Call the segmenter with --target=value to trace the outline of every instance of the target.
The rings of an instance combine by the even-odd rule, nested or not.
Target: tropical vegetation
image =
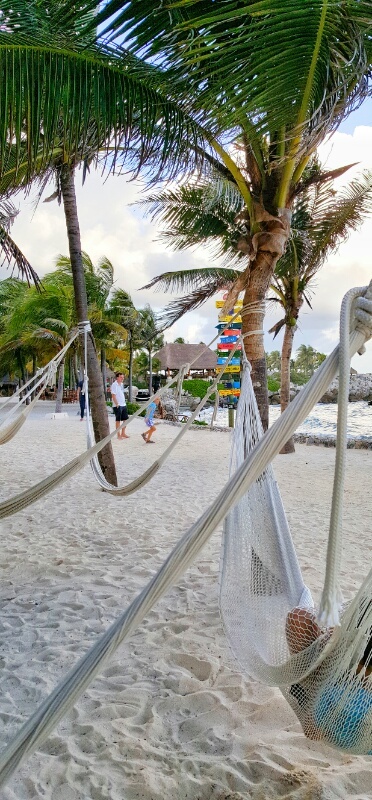
[[[310,162],[304,174],[304,187],[293,203],[291,236],[285,251],[278,261],[271,279],[268,296],[271,303],[280,307],[284,315],[270,330],[276,336],[283,328],[284,332],[281,358],[281,406],[284,411],[289,402],[290,366],[294,335],[297,329],[300,310],[305,302],[311,308],[311,293],[316,275],[329,256],[352,231],[357,229],[372,210],[372,173],[366,172],[337,192],[334,187],[334,173],[324,174],[316,156]],[[169,304],[162,316],[162,322],[166,325],[174,324],[185,312],[195,309],[218,291],[238,283],[244,270],[245,250],[238,219],[244,205],[237,205],[236,198],[218,196],[216,192],[217,175],[211,175],[208,183],[201,187],[193,183],[152,195],[140,202],[153,217],[160,217],[164,225],[161,235],[163,240],[178,250],[201,244],[209,246],[213,261],[220,259],[220,266],[168,272],[154,278],[145,288],[157,286],[169,291],[190,292]],[[311,183],[312,176],[323,174],[322,183]],[[293,442],[289,442],[283,452],[293,451]]]
[[[56,263],[56,269],[45,276],[40,289],[18,279],[10,278],[0,282],[0,375],[7,373],[23,382],[41,366],[45,365],[67,342],[76,326],[77,319],[70,258],[60,255]],[[159,369],[161,363],[153,359],[153,352],[163,344],[163,337],[157,333],[158,324],[155,313],[147,306],[141,309],[135,309],[128,293],[121,290],[112,291],[114,279],[114,269],[112,263],[104,256],[95,265],[88,254],[83,252],[82,256],[87,293],[88,313],[97,349],[100,354],[102,388],[107,389],[107,366],[114,370],[129,370],[133,352],[138,365],[136,377],[142,376],[147,386],[152,378],[152,368]],[[81,378],[84,367],[84,355],[77,339],[67,357],[69,385],[74,387]],[[59,374],[56,411],[60,411],[65,381],[65,361],[61,362]],[[120,300],[126,299],[125,313],[118,314]],[[135,336],[131,324],[133,317],[136,321]],[[120,321],[130,323],[126,328]]]
[[[120,171],[126,160],[132,173],[146,166],[149,172],[161,171],[170,175],[188,160],[198,161],[195,147],[189,152],[184,143],[192,136],[194,144],[202,140],[197,125],[162,88],[163,79],[155,67],[148,66],[117,44],[106,44],[97,37],[95,13],[100,5],[86,0],[78,4],[62,0],[52,3],[48,0],[4,0],[0,12],[0,82],[5,89],[0,96],[0,190],[2,199],[6,186],[6,195],[37,180],[42,190],[53,175],[56,186],[53,197],[63,202],[72,270],[77,320],[82,323],[89,316],[81,251],[81,241],[74,182],[76,167],[82,166],[83,180],[94,164],[109,172]],[[109,431],[103,390],[93,337],[89,335],[87,356],[93,424],[96,440],[102,439]],[[111,444],[98,454],[102,469],[110,483],[117,483]],[[90,23],[93,31],[86,37],[85,30]]]
[[[156,0],[108,0],[97,15],[97,24],[105,24],[108,32],[148,65],[157,63],[165,81],[171,78],[172,96],[188,103],[189,113],[202,129],[209,146],[199,149],[206,175],[211,164],[219,179],[215,191],[224,203],[231,196],[238,206],[239,246],[244,254],[244,267],[232,285],[226,304],[230,309],[239,292],[244,292],[243,303],[251,311],[243,317],[243,334],[262,329],[262,307],[278,261],[285,251],[291,235],[293,204],[306,187],[322,185],[330,176],[329,172],[317,172],[306,176],[306,169],[318,146],[368,94],[371,75],[372,48],[370,3],[366,0],[286,0],[224,0],[223,4],[208,0],[172,0],[162,5]],[[253,380],[263,422],[267,426],[268,406],[263,336],[260,332],[245,339],[245,348],[252,366]]]

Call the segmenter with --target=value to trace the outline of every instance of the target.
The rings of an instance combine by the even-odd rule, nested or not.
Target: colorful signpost
[[[242,307],[242,301],[237,301],[234,307],[227,315],[219,316],[217,328],[220,333],[220,338],[217,345],[217,370],[222,371],[223,367],[232,351],[236,351],[229,364],[228,371],[224,373],[218,388],[221,397],[230,397],[235,403],[240,394],[240,361],[241,345],[239,342],[239,333],[241,329],[241,316],[234,317]],[[225,300],[216,300],[216,308],[220,309],[224,306]]]

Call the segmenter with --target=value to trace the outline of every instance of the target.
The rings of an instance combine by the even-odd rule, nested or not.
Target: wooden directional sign
[[[240,373],[240,365],[229,365],[229,366],[226,371],[226,374],[232,373],[232,374],[236,373]],[[217,370],[215,371],[219,372],[223,371],[223,367],[217,367]]]
[[[242,308],[243,305],[242,301],[237,301],[234,306],[234,312]],[[215,302],[216,308],[221,308],[224,306],[225,302],[224,300],[218,300]]]
[[[233,319],[232,315],[227,315],[229,316],[222,316],[219,318],[219,322],[228,323],[230,323]],[[240,322],[239,323],[243,322],[242,321],[242,318],[239,316],[234,319],[234,323]]]
[[[242,349],[240,344],[236,342],[234,343],[226,343],[221,341],[217,343],[218,350],[225,350],[227,351],[236,350],[238,351]]]
[[[226,364],[227,360],[227,356],[226,358],[218,357],[217,364],[219,365]],[[233,358],[230,363],[233,366],[240,365],[240,359],[238,358]],[[229,370],[230,368],[230,364],[228,368]]]

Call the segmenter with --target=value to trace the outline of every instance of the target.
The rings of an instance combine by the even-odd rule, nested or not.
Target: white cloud
[[[169,251],[159,239],[158,226],[143,215],[141,207],[130,205],[142,197],[144,188],[139,181],[131,182],[122,176],[110,176],[105,182],[97,172],[88,176],[84,188],[80,182],[82,173],[77,173],[77,195],[83,247],[94,260],[105,254],[114,264],[116,285],[130,292],[136,305],[141,306],[149,303],[158,311],[176,296],[150,290],[143,291],[141,287],[163,271],[204,266],[211,262],[209,251],[200,248],[182,253]],[[358,233],[353,234],[330,259],[318,274],[312,300],[312,310],[306,308],[301,312],[299,329],[295,337],[294,348],[304,343],[328,353],[334,345],[333,335],[338,326],[338,317],[341,300],[345,292],[354,285],[366,285],[371,278],[372,220],[368,219]],[[63,211],[55,202],[48,204],[40,203],[34,214],[34,203],[29,199],[18,201],[21,211],[11,233],[41,276],[52,269],[59,253],[67,254],[68,250]],[[337,181],[340,186],[364,168],[372,168],[372,126],[358,126],[353,134],[337,133],[319,151],[329,170],[358,160],[359,165]],[[217,316],[214,301],[210,300],[199,310],[187,316],[166,333],[169,341],[182,335],[186,341],[210,341],[214,335]],[[368,345],[366,354],[353,364],[360,371],[372,371],[372,346]],[[278,349],[281,344],[280,337],[274,340],[266,333],[265,344],[267,350]],[[267,331],[278,317],[270,313],[264,323]],[[54,191],[47,189],[45,196]],[[2,276],[7,274],[3,267]]]

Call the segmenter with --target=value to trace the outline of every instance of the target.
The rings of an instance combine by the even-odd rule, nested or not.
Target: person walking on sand
[[[118,371],[115,375],[116,379],[111,386],[111,394],[116,422],[116,429],[119,429],[123,421],[128,420],[128,414],[123,387],[124,374]],[[131,438],[125,433],[125,428],[120,432],[118,432],[117,437],[119,439]]]
[[[152,403],[148,406],[145,418],[145,423],[148,429],[147,431],[141,434],[142,437],[146,443],[154,443],[151,438],[152,434],[156,431],[156,427],[154,424],[154,415],[158,406],[160,401],[159,397],[156,397]]]
[[[80,421],[83,421],[84,417],[85,410],[86,404],[86,398],[85,393],[84,380],[80,380],[78,383],[78,389],[79,393],[78,397],[80,406]]]

